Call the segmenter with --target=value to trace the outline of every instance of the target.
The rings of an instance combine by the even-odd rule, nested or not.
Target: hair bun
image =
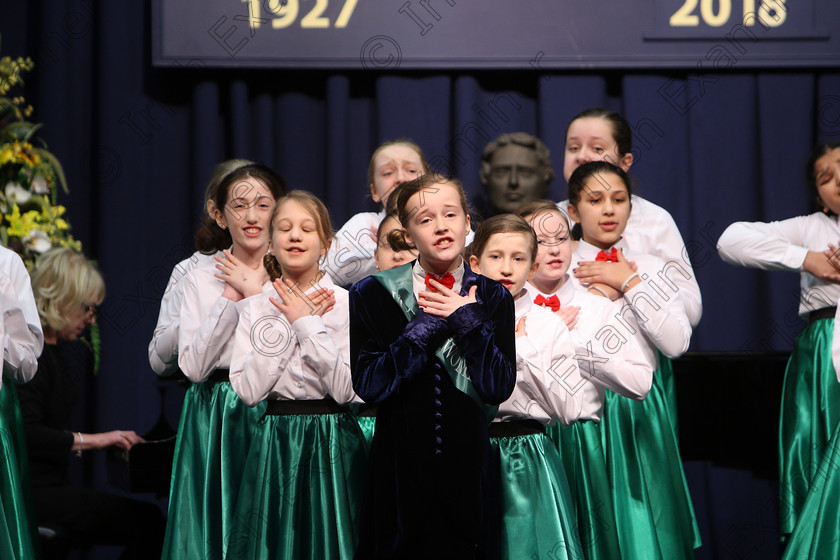
[[[405,236],[405,232],[401,229],[395,229],[390,231],[387,237],[387,241],[388,243],[394,251],[406,251],[416,248],[409,244]]]

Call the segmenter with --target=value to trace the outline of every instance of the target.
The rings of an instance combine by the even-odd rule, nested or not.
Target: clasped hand
[[[596,287],[608,295],[609,299],[614,301],[622,295],[620,290],[622,285],[637,269],[636,263],[626,260],[620,248],[617,252],[618,262],[584,261],[580,262],[573,272],[576,278],[586,287]]]
[[[217,263],[216,267],[218,271],[214,276],[227,282],[222,296],[233,301],[237,301],[261,293],[263,284],[268,280],[268,274],[261,261],[256,268],[251,268],[238,259],[228,250],[223,250],[224,257],[220,256],[215,257]]]
[[[334,308],[336,302],[334,290],[321,288],[309,293],[305,293],[294,283],[278,278],[272,283],[278,297],[270,297],[268,301],[286,317],[290,324],[300,318],[309,315],[322,316]]]
[[[423,309],[425,313],[441,318],[446,319],[457,309],[464,305],[477,302],[475,295],[478,287],[472,286],[466,296],[462,296],[458,293],[448,288],[434,279],[429,279],[429,285],[435,288],[436,291],[427,290],[419,292],[418,297],[419,306]]]

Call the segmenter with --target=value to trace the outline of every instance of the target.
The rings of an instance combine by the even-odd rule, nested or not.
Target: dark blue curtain
[[[192,236],[202,212],[204,186],[215,163],[230,157],[246,157],[274,166],[294,187],[310,189],[328,203],[336,228],[356,212],[374,208],[366,193],[366,165],[374,147],[388,138],[411,137],[422,146],[433,167],[461,177],[477,207],[482,205],[478,171],[481,148],[499,133],[520,130],[541,136],[551,150],[558,175],[550,192],[555,199],[565,198],[562,168],[565,127],[581,109],[601,105],[621,112],[633,126],[636,192],[669,210],[680,227],[697,273],[704,299],[704,316],[691,341],[694,352],[734,351],[762,353],[789,350],[801,324],[797,318],[798,276],[791,273],[771,274],[729,267],[716,256],[715,240],[729,223],[738,220],[773,220],[811,212],[812,200],[804,181],[804,161],[815,142],[840,138],[840,72],[815,69],[756,71],[750,69],[750,52],[733,51],[729,69],[702,74],[683,71],[540,72],[536,71],[399,72],[272,70],[218,70],[186,59],[179,68],[153,68],[150,63],[150,6],[143,1],[105,2],[58,0],[51,2],[7,2],[1,10],[2,54],[31,56],[37,63],[24,88],[49,147],[65,165],[71,192],[63,196],[76,237],[83,241],[86,253],[100,262],[109,292],[100,314],[103,344],[102,369],[95,381],[97,428],[134,427],[142,434],[163,414],[172,426],[177,426],[180,392],[161,389],[147,362],[147,345],[156,321],[160,296],[173,265],[193,251]]]

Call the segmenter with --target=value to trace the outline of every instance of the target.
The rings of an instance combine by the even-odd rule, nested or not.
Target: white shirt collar
[[[525,288],[523,288],[524,294],[514,301],[515,307],[515,319],[517,322],[531,310],[534,305],[531,297],[531,293]]]
[[[426,289],[425,286],[425,279],[427,272],[422,267],[417,259],[412,269],[413,277],[413,281],[415,288],[415,293]],[[459,293],[463,284],[464,272],[463,259],[459,259],[459,265],[450,272],[454,276],[455,282],[452,289],[457,293]],[[417,289],[418,283],[421,287],[420,291]]]
[[[565,282],[558,291],[553,294],[549,294],[543,293],[531,283],[526,283],[526,288],[528,291],[531,300],[535,299],[538,295],[542,295],[546,299],[550,298],[552,295],[556,295],[560,301],[562,307],[569,305],[573,302],[577,291],[574,286],[574,284],[568,274]]]
[[[594,261],[597,255],[602,249],[590,244],[582,239],[580,239],[576,252],[580,258],[579,261]],[[609,252],[612,248],[621,249],[626,255],[628,247],[623,237],[610,248],[604,252]]]

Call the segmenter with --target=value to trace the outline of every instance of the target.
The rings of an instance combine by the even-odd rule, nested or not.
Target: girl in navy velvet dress
[[[470,224],[464,192],[456,180],[426,175],[402,185],[398,193],[397,210],[403,229],[392,233],[418,250],[418,260],[366,278],[354,286],[350,293],[351,361],[354,389],[362,399],[377,406],[377,425],[372,445],[357,559],[458,558],[497,558],[499,553],[498,469],[492,467],[487,425],[496,414],[496,407],[511,395],[515,382],[514,304],[510,293],[498,283],[473,273],[461,258]]]

